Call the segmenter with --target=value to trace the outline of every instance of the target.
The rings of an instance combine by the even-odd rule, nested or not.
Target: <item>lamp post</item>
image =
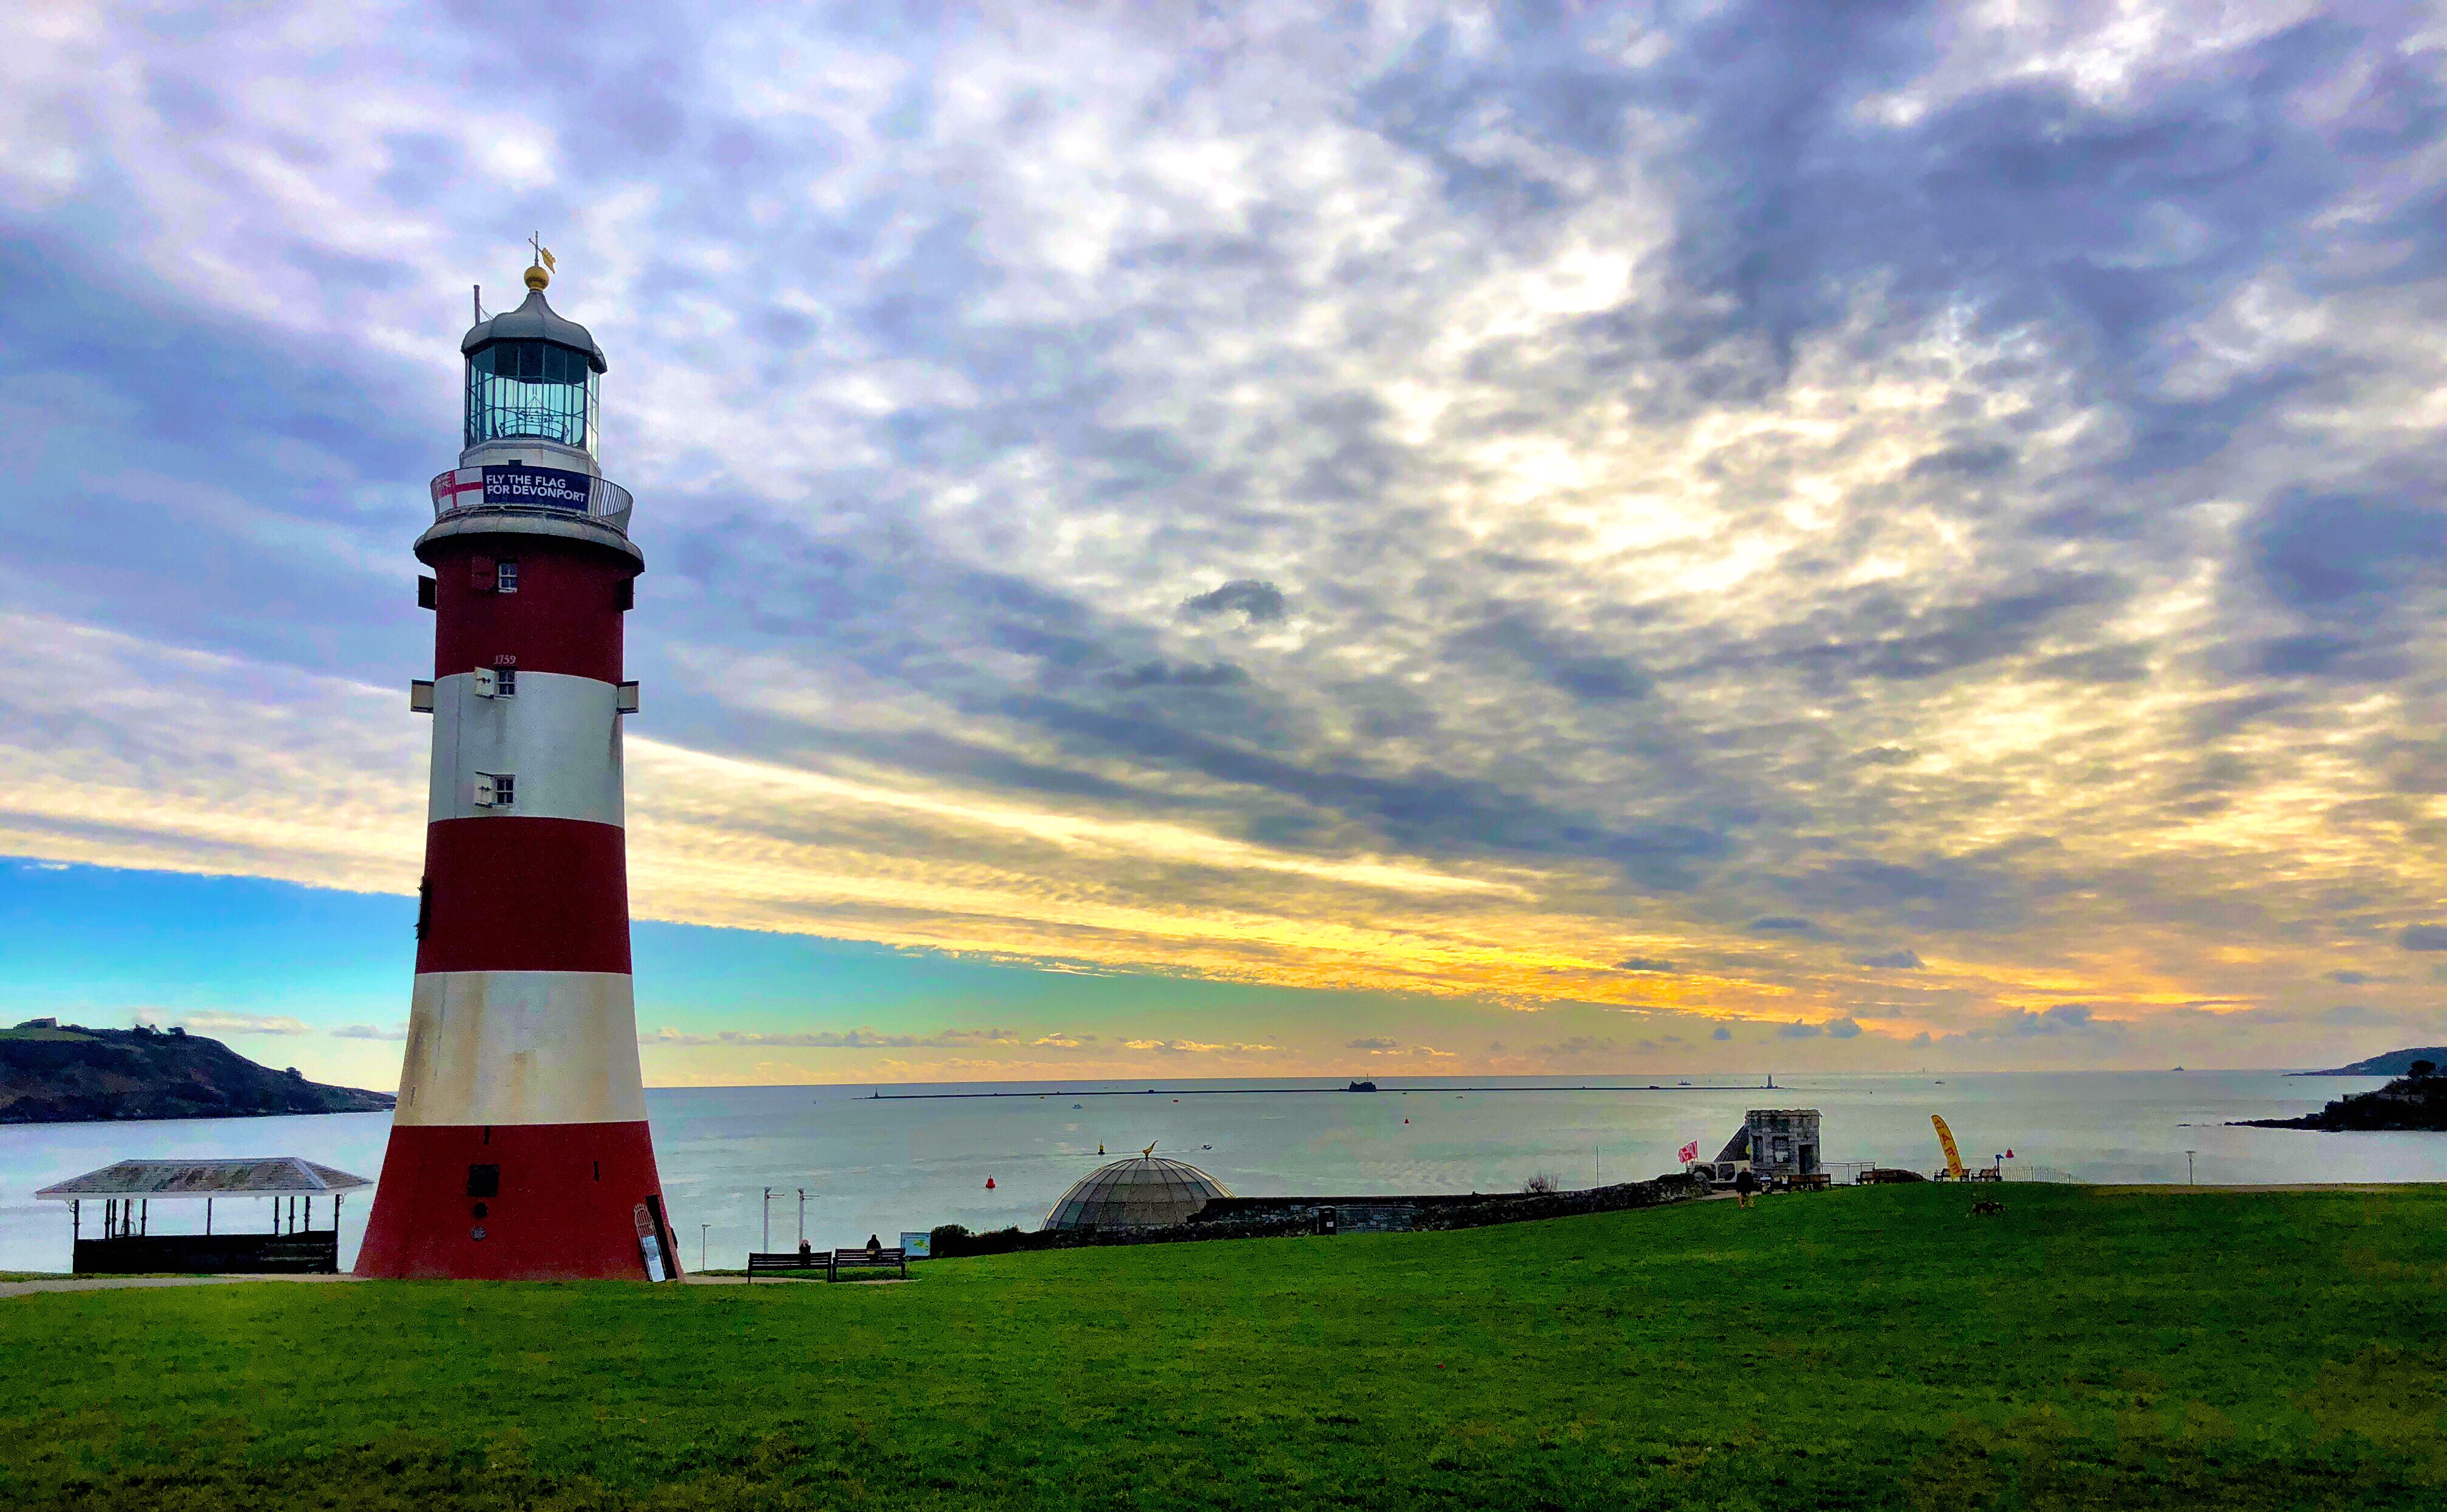
[[[710,1234],[710,1222],[701,1220],[700,1275],[707,1269],[707,1249]]]
[[[763,1200],[761,1204],[763,1226],[763,1236],[762,1252],[770,1254],[769,1232],[769,1204],[773,1192],[771,1188],[766,1186],[763,1190]]]
[[[798,1236],[800,1247],[803,1251],[806,1247],[805,1216],[805,1207],[806,1197],[805,1188],[797,1189],[798,1202]]]
[[[2188,1184],[2196,1184],[2194,1178],[2194,1159],[2196,1151],[2189,1148],[2186,1152],[2188,1166]]]

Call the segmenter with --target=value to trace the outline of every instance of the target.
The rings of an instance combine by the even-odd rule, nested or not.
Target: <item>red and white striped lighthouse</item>
[[[548,307],[546,255],[540,250],[523,304],[467,331],[465,443],[459,467],[432,482],[436,520],[414,548],[435,576],[420,582],[420,602],[437,613],[433,680],[415,683],[410,705],[434,718],[426,867],[420,892],[416,973],[398,1107],[356,1273],[366,1277],[665,1278],[678,1272],[642,1097],[632,981],[623,821],[621,715],[635,709],[635,685],[622,680],[623,621],[644,557],[628,539],[629,493],[602,478],[597,458],[599,380],[608,364],[588,331]]]

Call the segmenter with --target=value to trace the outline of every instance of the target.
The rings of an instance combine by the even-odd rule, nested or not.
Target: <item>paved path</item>
[[[39,1294],[237,1284],[255,1282],[310,1283],[351,1283],[359,1278],[351,1275],[250,1274],[246,1275],[181,1276],[65,1276],[0,1282],[0,1299]],[[749,1284],[747,1276],[684,1276],[684,1284],[711,1286]],[[812,1278],[788,1277],[759,1277],[758,1286],[828,1284]],[[884,1285],[906,1284],[905,1277],[877,1277],[837,1284],[855,1285]]]
[[[352,1282],[358,1278],[351,1275],[248,1274],[244,1275],[189,1276],[65,1276],[29,1280],[0,1282],[0,1298],[48,1293],[199,1286],[254,1282],[325,1283]]]

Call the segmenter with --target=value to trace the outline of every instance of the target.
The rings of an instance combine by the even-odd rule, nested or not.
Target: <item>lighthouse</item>
[[[643,1102],[633,991],[623,828],[622,717],[636,709],[636,684],[623,680],[623,626],[645,558],[626,534],[633,501],[598,465],[599,383],[609,364],[588,331],[549,306],[550,255],[539,245],[520,308],[477,321],[465,336],[464,446],[457,466],[431,482],[435,520],[413,548],[433,576],[419,579],[419,602],[436,615],[432,678],[411,683],[410,708],[432,717],[428,822],[418,900],[416,966],[398,1106],[356,1273],[361,1276],[666,1279],[678,1272]]]

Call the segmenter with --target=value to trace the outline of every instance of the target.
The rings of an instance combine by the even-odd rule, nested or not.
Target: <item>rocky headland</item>
[[[2324,1131],[2447,1131],[2447,1078],[2436,1074],[2436,1062],[2426,1059],[2413,1062],[2409,1073],[2374,1091],[2353,1094],[2330,1103],[2321,1112],[2293,1119],[2239,1121],[2243,1126],[2306,1129]]]

